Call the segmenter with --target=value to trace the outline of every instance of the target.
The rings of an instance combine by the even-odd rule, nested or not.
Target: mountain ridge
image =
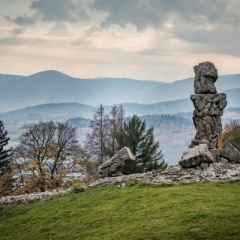
[[[173,101],[188,98],[193,92],[193,78],[189,78],[180,80],[170,83],[143,80],[139,80],[124,78],[109,78],[93,79],[75,78],[60,72],[53,70],[47,70],[42,72],[36,73],[29,76],[8,75],[0,76],[0,112],[9,111],[27,107],[31,104],[32,106],[50,103],[55,103],[74,102],[94,106],[99,106],[100,103],[106,105],[121,104],[119,103],[125,104],[134,102],[140,104],[152,104],[162,102]],[[240,74],[228,75],[220,76],[216,84],[219,93],[230,90],[234,90],[240,88]]]

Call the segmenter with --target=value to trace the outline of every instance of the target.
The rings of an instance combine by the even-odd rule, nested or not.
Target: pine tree
[[[11,163],[11,153],[10,155],[11,149],[5,149],[6,145],[8,145],[9,137],[7,137],[8,132],[4,130],[4,125],[2,121],[0,119],[0,176],[4,174],[6,169],[8,168],[10,163]]]
[[[146,171],[155,170],[166,167],[166,163],[164,161],[163,155],[159,147],[159,142],[155,142],[153,131],[153,127],[149,129],[146,129],[146,122],[141,120],[140,118],[135,115],[127,122],[125,122],[123,128],[117,135],[118,148],[120,149],[125,146],[129,147],[131,151],[136,158],[136,162],[126,166],[123,173],[127,174]]]
[[[6,193],[8,192],[6,191],[11,190],[12,186],[11,182],[11,149],[6,149],[5,147],[8,145],[9,137],[7,137],[8,132],[4,130],[4,125],[2,121],[0,119],[0,195],[8,194]]]

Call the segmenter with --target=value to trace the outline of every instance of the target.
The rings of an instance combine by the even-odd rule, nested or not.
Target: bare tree
[[[118,144],[116,138],[117,133],[122,129],[124,121],[124,116],[125,112],[121,104],[117,109],[117,105],[113,105],[109,115],[109,124],[108,122],[109,128],[109,155],[112,156],[116,153],[118,146],[117,146]]]
[[[99,108],[95,113],[93,119],[90,124],[90,127],[92,130],[91,134],[88,134],[87,137],[85,145],[85,149],[87,150],[89,157],[93,159],[93,160],[97,160],[100,164],[104,161],[106,155],[107,143],[107,137],[109,133],[108,122],[108,115],[104,114],[104,109],[102,105],[102,103]]]
[[[124,111],[121,105],[119,108],[115,105],[112,108],[109,115],[104,113],[104,109],[101,103],[99,108],[95,113],[90,125],[92,132],[87,135],[85,147],[88,153],[88,157],[93,160],[98,161],[99,164],[103,163],[106,159],[114,155],[116,151],[117,147],[116,135],[123,126],[124,118]]]
[[[65,123],[55,123],[50,121],[48,122],[41,122],[27,128],[26,132],[21,135],[19,139],[20,140],[20,144],[15,151],[16,152],[29,163],[29,168],[32,172],[32,175],[35,180],[37,185],[41,191],[45,191],[47,186],[54,187],[58,186],[61,181],[63,176],[68,173],[75,164],[76,163],[75,159],[79,156],[80,152],[80,146],[78,145],[76,128],[70,126]]]

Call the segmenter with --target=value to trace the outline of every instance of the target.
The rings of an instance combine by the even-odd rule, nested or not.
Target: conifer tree
[[[4,130],[4,125],[2,121],[0,119],[0,176],[4,174],[6,169],[8,168],[10,163],[11,163],[11,153],[10,155],[11,149],[5,149],[6,145],[7,146],[9,139],[9,137],[7,137],[8,132]]]
[[[127,174],[146,171],[155,170],[166,167],[167,165],[164,160],[163,154],[159,148],[159,142],[155,142],[153,131],[153,127],[148,129],[146,127],[146,122],[141,120],[137,115],[134,115],[129,121],[125,122],[123,128],[117,135],[118,148],[120,149],[125,146],[129,147],[131,151],[136,158],[136,162],[126,166],[123,173]]]
[[[7,144],[8,146],[9,137],[7,137],[8,132],[4,130],[4,125],[2,121],[0,119],[0,196],[6,194],[9,189],[10,191],[12,187],[11,182],[12,182],[11,179],[11,149],[6,149]]]

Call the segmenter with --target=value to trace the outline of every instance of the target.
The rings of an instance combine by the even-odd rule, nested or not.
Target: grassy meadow
[[[34,240],[61,239],[66,240],[77,239],[82,240],[87,239],[92,240],[96,239],[107,240],[151,240],[174,239],[184,240],[187,239],[212,239],[216,240],[221,239],[240,239],[240,182],[224,183],[194,183],[169,186],[161,185],[153,187],[142,184],[137,184],[132,182],[124,188],[118,188],[118,186],[105,186],[87,189],[83,192],[79,193],[70,193],[65,195],[57,196],[30,204],[7,207],[0,207],[0,239],[9,240]]]

